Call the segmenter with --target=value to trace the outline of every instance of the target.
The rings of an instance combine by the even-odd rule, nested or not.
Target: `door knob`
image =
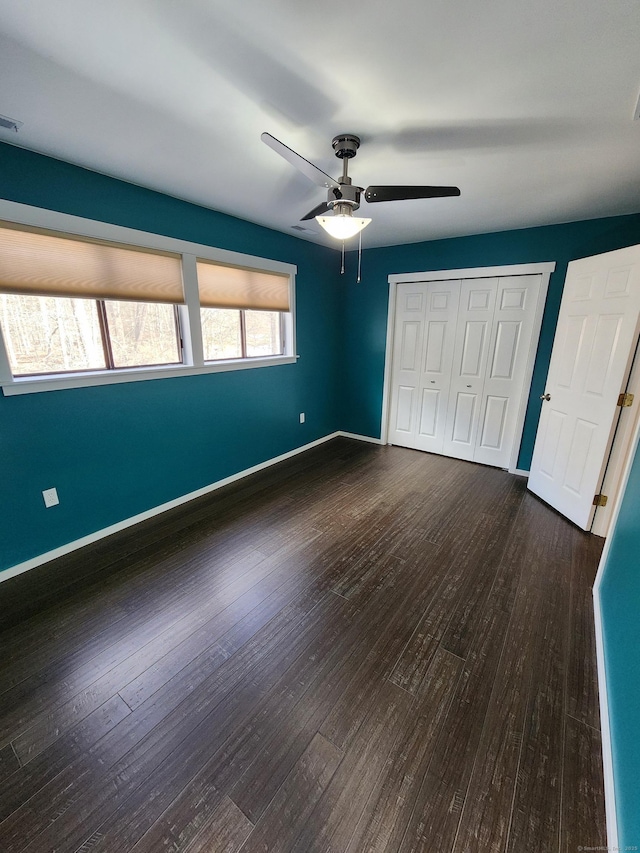
[[[540,399],[543,400],[550,401],[551,398],[549,393],[545,393],[547,394],[541,395]]]

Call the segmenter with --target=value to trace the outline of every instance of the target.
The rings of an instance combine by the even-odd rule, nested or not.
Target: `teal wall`
[[[345,358],[343,382],[343,430],[375,437],[380,435],[388,297],[388,275],[399,273],[555,261],[557,266],[551,278],[532,383],[518,466],[524,470],[529,470],[541,404],[539,398],[543,393],[567,266],[570,260],[640,243],[640,214],[419,243],[364,251],[362,262],[362,282],[355,285],[356,253],[349,253],[344,283],[346,301],[343,319],[345,326]]]
[[[297,336],[299,361],[294,364],[224,373],[5,397],[0,394],[0,571],[340,429],[339,376],[340,332],[335,320],[341,311],[337,252],[191,204],[5,144],[0,144],[0,198],[290,263],[297,264]],[[59,490],[60,506],[46,510],[40,493],[53,485]],[[298,415],[306,412],[306,423],[300,426]]]
[[[633,849],[640,844],[640,499],[640,449],[633,465],[603,573],[600,589],[607,681],[607,688],[610,711],[612,744],[620,849]]]

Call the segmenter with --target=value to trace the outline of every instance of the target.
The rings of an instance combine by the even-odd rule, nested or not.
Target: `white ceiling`
[[[354,2],[279,0],[0,0],[0,113],[25,122],[18,134],[0,130],[3,140],[321,243],[331,242],[314,221],[307,233],[290,231],[302,215],[326,198],[323,190],[308,181],[259,140],[266,130],[333,175],[341,170],[329,143],[337,132],[357,133],[364,142],[349,171],[357,184],[452,184],[461,187],[462,197],[363,205],[360,214],[374,219],[362,237],[365,245],[386,245],[561,222],[640,211],[640,121],[631,120],[640,94],[640,4],[635,0],[363,0]]]

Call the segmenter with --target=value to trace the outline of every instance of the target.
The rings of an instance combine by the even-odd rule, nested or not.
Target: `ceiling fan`
[[[302,217],[301,222],[315,218],[324,229],[332,236],[343,240],[355,235],[370,223],[371,218],[353,218],[353,212],[359,208],[362,194],[367,202],[372,203],[401,200],[460,196],[460,188],[448,186],[370,186],[365,189],[354,185],[347,172],[349,160],[355,156],[360,145],[359,137],[352,134],[341,134],[333,138],[332,145],[336,156],[343,161],[343,169],[341,177],[337,181],[267,132],[261,134],[261,140],[312,181],[328,190],[327,201],[321,203]],[[331,210],[333,216],[323,216]]]

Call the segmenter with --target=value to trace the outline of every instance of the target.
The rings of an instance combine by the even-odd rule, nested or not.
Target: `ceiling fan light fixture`
[[[349,239],[357,234],[361,231],[371,222],[371,218],[358,218],[346,213],[342,213],[329,216],[319,216],[315,217],[317,221],[328,234],[336,239],[343,240]]]

